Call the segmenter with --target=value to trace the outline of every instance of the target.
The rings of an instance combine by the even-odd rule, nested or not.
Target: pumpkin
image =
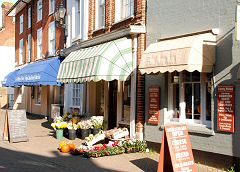
[[[61,148],[61,152],[66,153],[70,152],[70,148],[69,145],[63,145]]]
[[[70,151],[74,151],[76,147],[77,146],[73,143],[70,143],[68,144]]]
[[[60,150],[62,146],[66,145],[68,144],[64,141],[63,141],[59,144],[59,148]]]

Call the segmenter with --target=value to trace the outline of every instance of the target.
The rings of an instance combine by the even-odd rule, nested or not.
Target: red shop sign
[[[175,125],[171,126],[166,126],[164,129],[164,134],[162,138],[162,143],[160,153],[160,157],[158,167],[158,172],[164,172],[168,171],[179,172],[197,172],[196,163],[195,165],[190,139],[188,134],[188,130],[186,125]]]
[[[160,112],[160,87],[150,87],[149,90],[149,103],[148,118],[147,123],[155,125],[158,125],[159,124]]]
[[[220,131],[234,133],[235,129],[235,122],[234,118],[235,114],[235,90],[233,85],[220,85],[222,86],[218,86],[218,131]]]

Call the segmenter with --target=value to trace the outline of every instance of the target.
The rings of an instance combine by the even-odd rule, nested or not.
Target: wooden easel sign
[[[8,141],[13,143],[17,142],[21,142],[28,141],[27,130],[27,126],[26,111],[24,110],[7,110],[5,114],[5,119],[3,133],[3,139],[4,141]]]
[[[160,158],[158,166],[158,172],[197,172],[197,168],[195,162],[194,164],[194,160],[192,152],[192,147],[190,141],[189,135],[188,134],[188,130],[186,125],[176,125],[172,126],[166,126],[164,129],[164,134],[162,138],[162,143],[160,153]]]

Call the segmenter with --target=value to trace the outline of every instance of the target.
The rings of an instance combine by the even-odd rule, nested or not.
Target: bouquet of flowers
[[[68,129],[72,129],[76,130],[79,129],[79,125],[72,123],[68,123],[67,127]]]
[[[58,122],[54,122],[50,125],[52,126],[54,130],[67,128],[68,124],[67,123],[62,121],[63,122],[60,121],[56,121]]]
[[[79,127],[81,128],[79,129],[90,129],[92,127],[92,123],[90,119],[84,119],[79,122],[78,123]]]
[[[103,116],[92,116],[91,119],[91,123],[92,121],[93,128],[101,129],[103,126]]]

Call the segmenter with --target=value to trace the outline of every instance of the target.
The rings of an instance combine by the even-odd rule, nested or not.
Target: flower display
[[[79,125],[72,123],[68,123],[67,126],[68,129],[72,129],[76,130],[80,128]]]
[[[92,124],[94,128],[101,129],[103,126],[103,116],[92,116],[91,119]]]
[[[90,129],[93,125],[90,119],[84,119],[79,122],[78,123],[78,124],[81,130],[82,129]]]
[[[62,121],[63,122],[60,121],[56,121],[58,122],[54,122],[51,124],[51,128],[52,126],[54,130],[67,128],[68,124],[67,123]]]

